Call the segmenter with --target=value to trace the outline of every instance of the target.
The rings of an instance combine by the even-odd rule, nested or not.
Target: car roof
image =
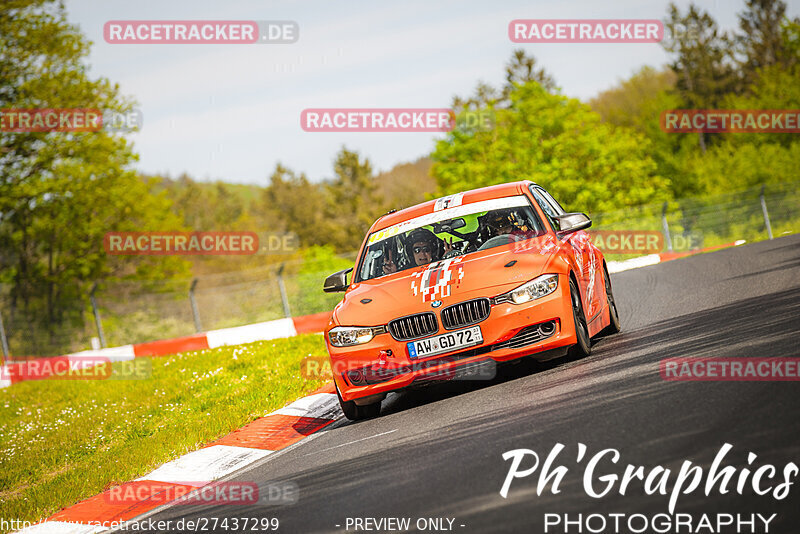
[[[462,195],[461,204],[466,204],[491,199],[522,194],[533,182],[525,180],[494,185],[466,191],[458,195]],[[369,233],[377,231],[416,217],[434,212],[437,201],[447,198],[447,196],[421,203],[380,217],[370,228]]]

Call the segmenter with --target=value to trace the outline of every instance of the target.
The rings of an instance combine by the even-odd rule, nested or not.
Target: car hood
[[[548,271],[560,272],[564,267],[553,270],[551,264],[557,256],[553,254],[558,248],[558,242],[550,234],[442,261],[371,280],[354,284],[334,310],[334,320],[340,325],[373,325],[384,324],[393,319],[415,313],[432,310],[432,304],[441,301],[437,308],[477,297],[492,297],[510,290]]]

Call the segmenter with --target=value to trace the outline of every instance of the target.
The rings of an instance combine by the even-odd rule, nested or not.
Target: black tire
[[[574,280],[570,279],[570,295],[572,306],[573,317],[576,333],[577,343],[569,348],[569,356],[577,358],[582,358],[588,356],[591,352],[591,341],[588,330],[588,327],[579,292]]]
[[[357,405],[354,401],[344,401],[341,396],[338,390],[338,387],[336,387],[337,396],[342,410],[346,418],[352,421],[356,421],[376,417],[380,414],[381,402],[373,403],[368,405],[362,406]]]
[[[619,318],[618,312],[614,298],[609,274],[604,263],[603,269],[605,280],[605,286],[610,319],[610,324],[600,333],[603,335],[612,335],[621,332],[621,324]]]

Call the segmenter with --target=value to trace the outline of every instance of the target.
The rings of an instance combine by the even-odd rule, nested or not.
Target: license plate
[[[477,345],[483,342],[481,331],[479,326],[474,326],[469,328],[447,333],[416,341],[407,343],[408,352],[411,359],[427,357],[471,346]]]

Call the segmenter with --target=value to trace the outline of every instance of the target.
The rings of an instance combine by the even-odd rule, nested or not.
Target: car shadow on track
[[[677,472],[685,460],[708,467],[724,442],[734,446],[725,463],[743,467],[750,451],[758,455],[757,465],[769,463],[779,466],[796,457],[796,437],[799,433],[797,382],[670,382],[660,379],[659,360],[679,356],[771,356],[796,355],[797,318],[800,311],[800,287],[676,317],[598,341],[590,357],[499,367],[496,379],[482,383],[450,383],[398,396],[386,402],[382,418],[362,422],[366,433],[378,425],[401,429],[375,447],[370,440],[321,452],[294,465],[290,479],[299,489],[299,502],[289,507],[241,506],[232,511],[221,507],[188,507],[168,513],[189,517],[232,514],[255,517],[280,515],[282,531],[341,532],[337,527],[346,517],[421,516],[456,517],[465,532],[543,532],[543,513],[592,513],[632,511],[651,514],[667,512],[667,495],[646,495],[640,488],[598,499],[587,498],[581,480],[585,463],[575,464],[576,444],[585,443],[592,455],[605,448],[619,449],[622,458],[617,466],[604,465],[605,472],[621,473],[625,465],[663,466]],[[774,531],[790,531],[800,520],[800,510],[789,501],[757,496],[749,488],[743,495],[696,492],[680,496],[677,512],[777,514]],[[567,447],[558,461],[570,469],[556,496],[548,491],[537,494],[537,475],[515,481],[507,498],[498,495],[510,466],[502,453],[522,447],[536,451],[542,461],[557,442]],[[443,405],[427,411],[414,408],[441,401]],[[463,394],[465,403],[445,402]],[[330,432],[345,431],[348,425]]]
[[[697,312],[676,317],[645,327],[611,336],[597,338],[594,342],[592,355],[586,358],[565,357],[545,362],[524,358],[518,364],[508,363],[497,366],[497,376],[493,380],[451,381],[420,389],[410,389],[390,396],[383,402],[382,415],[397,413],[471,392],[504,384],[540,374],[546,374],[548,380],[559,380],[560,371],[571,370],[566,376],[570,377],[587,365],[591,365],[592,372],[601,371],[607,373],[623,372],[632,365],[632,356],[638,364],[644,359],[649,362],[648,371],[657,374],[660,359],[671,357],[760,357],[797,356],[798,318],[800,314],[800,288],[792,288],[785,291],[768,294]]]
[[[383,403],[381,415],[401,412],[413,408],[490,387],[498,386],[505,383],[523,378],[539,372],[555,369],[562,365],[579,360],[579,358],[567,355],[563,357],[545,362],[539,362],[530,357],[525,357],[515,361],[497,364],[496,373],[493,379],[460,380],[444,381],[417,388],[411,388],[398,392],[390,394]]]

